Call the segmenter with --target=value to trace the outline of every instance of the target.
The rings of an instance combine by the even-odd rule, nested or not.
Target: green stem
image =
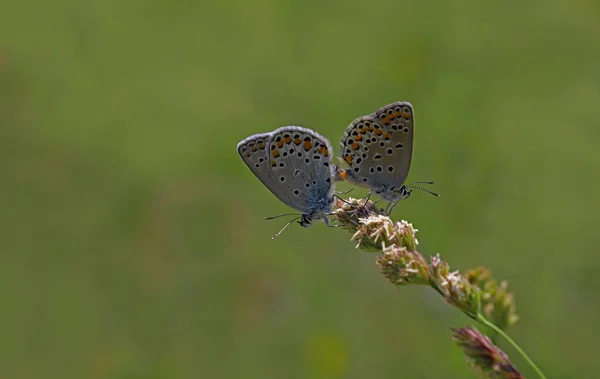
[[[445,298],[445,295],[443,291],[439,288],[437,284],[434,280],[430,279],[429,281],[429,285],[439,294],[443,297]]]
[[[541,378],[546,379],[546,377],[541,370],[525,352],[525,351],[521,349],[519,345],[513,340],[502,330],[494,324],[487,320],[483,315],[479,314],[477,317],[477,321],[490,328],[500,335],[510,343],[521,355],[525,359],[538,375]]]

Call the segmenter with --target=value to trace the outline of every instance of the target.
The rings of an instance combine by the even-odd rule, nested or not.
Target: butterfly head
[[[308,214],[303,214],[300,216],[300,220],[297,222],[301,225],[300,226],[307,228],[305,227],[310,227],[312,224],[312,217]]]

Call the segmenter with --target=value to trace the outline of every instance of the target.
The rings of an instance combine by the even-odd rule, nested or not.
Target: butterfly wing
[[[341,140],[341,150],[342,158],[350,167],[347,178],[358,185],[365,186],[372,189],[377,193],[389,193],[391,197],[393,192],[402,186],[409,172],[412,154],[414,127],[413,109],[411,104],[407,102],[397,102],[385,106],[372,114],[357,118],[347,128]]]
[[[270,133],[258,134],[249,137],[239,143],[237,149],[243,160],[262,183],[278,198],[287,205],[306,214],[321,211],[329,212],[331,206],[334,189],[334,184],[332,180],[332,149],[327,139],[319,134],[309,129],[296,126],[285,126]]]
[[[263,133],[250,136],[238,143],[237,150],[243,161],[255,175],[264,183],[263,178],[266,178],[270,173],[270,171],[265,169],[268,167],[268,160],[267,145],[268,139],[271,133]]]
[[[269,161],[273,177],[278,184],[272,192],[281,200],[288,205],[305,213],[310,214],[317,212],[329,212],[333,201],[334,183],[332,179],[332,148],[328,140],[313,130],[296,126],[284,126],[274,131],[268,141]]]

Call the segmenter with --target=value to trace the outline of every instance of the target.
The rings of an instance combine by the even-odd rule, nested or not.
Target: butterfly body
[[[375,188],[371,189],[372,193],[389,202],[393,202],[410,197],[412,191],[406,186],[402,184],[400,187],[383,183]],[[361,178],[356,175],[354,171],[346,169],[346,170],[341,169],[340,180],[346,180],[352,183],[363,186],[365,185],[361,183]]]

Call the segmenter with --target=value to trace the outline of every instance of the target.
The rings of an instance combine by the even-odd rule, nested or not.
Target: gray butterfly
[[[350,168],[345,170],[337,169],[336,179],[349,181],[357,185],[366,187],[383,199],[389,202],[388,207],[390,213],[400,199],[408,198],[412,192],[412,188],[417,188],[437,196],[439,195],[414,184],[433,184],[433,182],[416,182],[407,186],[404,183],[409,172],[412,157],[414,126],[414,114],[412,105],[407,102],[397,102],[385,106],[374,113],[355,119],[347,128],[341,140],[341,156]]]
[[[300,216],[287,223],[283,229],[272,238],[275,238],[294,221],[300,219],[299,224],[304,227],[311,226],[312,220],[321,219],[329,226],[327,215],[331,212],[335,198],[334,189],[332,158],[332,147],[327,139],[314,131],[309,129],[297,126],[284,126],[272,132],[252,135],[238,143],[237,150],[242,159],[258,179],[278,198],[287,205],[301,212]],[[272,219],[280,216],[266,218]]]

